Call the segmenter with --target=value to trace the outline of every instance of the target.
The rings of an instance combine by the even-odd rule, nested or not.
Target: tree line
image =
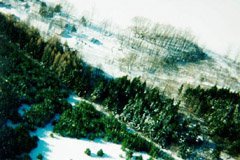
[[[29,159],[28,153],[37,146],[38,138],[29,134],[29,131],[33,131],[38,127],[44,126],[49,123],[56,113],[61,113],[64,109],[70,107],[66,100],[69,91],[64,86],[56,74],[51,71],[43,64],[31,58],[32,56],[37,55],[37,53],[42,46],[34,44],[39,48],[34,48],[29,44],[35,41],[37,42],[41,38],[36,30],[28,27],[24,24],[16,22],[14,16],[7,16],[0,14],[0,21],[1,25],[0,30],[0,89],[0,140],[1,145],[0,150],[0,159]],[[31,106],[29,110],[24,111],[24,115],[20,115],[19,110],[20,104],[27,104]],[[11,121],[15,126],[8,125],[8,121]]]
[[[170,160],[173,159],[169,155],[161,151],[153,144],[143,139],[136,134],[128,132],[126,125],[119,122],[112,116],[107,116],[101,113],[95,109],[92,105],[85,102],[81,102],[75,106],[64,111],[59,120],[55,125],[54,131],[64,136],[78,138],[87,138],[93,140],[96,138],[103,138],[104,140],[113,142],[122,145],[123,150],[145,152],[149,153],[152,156],[156,158],[162,158]]]

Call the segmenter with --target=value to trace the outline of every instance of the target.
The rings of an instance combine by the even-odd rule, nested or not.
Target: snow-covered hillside
[[[30,9],[25,9],[26,2],[15,2],[11,1],[12,7],[8,8],[4,7],[0,7],[1,12],[14,14],[22,20],[39,29],[42,35],[46,37],[57,36],[63,43],[67,42],[70,47],[77,50],[84,61],[95,67],[102,69],[105,73],[111,76],[116,77],[127,75],[131,78],[139,76],[151,86],[156,86],[168,95],[173,97],[177,95],[179,87],[183,84],[194,86],[200,85],[203,87],[209,87],[215,85],[222,87],[226,87],[236,91],[240,91],[240,65],[231,60],[221,57],[228,51],[234,53],[229,56],[235,59],[238,48],[239,36],[235,36],[239,33],[238,29],[240,26],[239,21],[230,18],[240,13],[240,2],[234,1],[209,1],[193,2],[188,0],[176,1],[156,0],[144,1],[117,1],[102,0],[101,2],[92,0],[86,2],[82,0],[69,0],[68,2],[61,0],[44,0],[49,4],[56,4],[61,3],[64,11],[71,12],[70,17],[65,17],[58,14],[52,19],[44,19],[38,14],[39,4],[35,1],[29,1]],[[165,70],[161,68],[155,72],[149,72],[146,68],[148,67],[149,59],[148,54],[132,48],[126,45],[122,45],[121,37],[126,38],[130,35],[125,28],[131,24],[131,19],[135,16],[144,16],[156,22],[171,24],[182,29],[190,29],[194,35],[196,35],[201,45],[206,47],[206,52],[210,58],[196,63],[190,63],[185,65],[181,65],[175,70]],[[86,155],[83,154],[83,147],[88,146],[95,148],[115,148],[117,153],[108,152],[109,157],[104,158],[119,159],[122,152],[119,145],[105,142],[81,140],[66,138],[57,135],[51,136],[52,130],[52,125],[45,128],[40,128],[33,134],[38,136],[40,139],[38,148],[31,153],[31,157],[35,158],[42,150],[49,159],[55,159],[68,158],[72,158],[76,159],[83,156],[87,159]],[[129,67],[121,64],[123,58],[128,59],[128,55],[133,52],[138,55],[132,59],[133,66]],[[76,32],[70,32],[65,27],[58,27],[59,20],[64,24],[74,25],[78,28]],[[91,25],[84,26],[79,23],[79,19],[83,16],[89,18]],[[62,149],[62,145],[66,147],[64,155],[59,154]],[[68,146],[76,146],[75,150],[68,150]],[[123,29],[113,27],[115,24],[120,26]],[[218,51],[219,55],[214,53],[208,50]],[[105,31],[104,23],[109,25]],[[102,20],[106,20],[103,24]],[[226,2],[226,4],[219,2]],[[143,43],[149,43],[144,41]]]
[[[115,1],[109,0],[67,0],[68,4],[66,4],[66,0],[43,0],[50,3],[62,3],[70,11],[75,15],[79,16],[84,14],[96,20],[107,20],[122,27],[128,27],[131,23],[131,19],[136,16],[142,16],[162,24],[170,24],[176,27],[189,30],[195,35],[196,35],[201,45],[205,46],[212,51],[225,56],[228,56],[234,59],[240,54],[240,29],[240,21],[238,17],[240,16],[240,0],[200,0],[196,1],[188,0],[133,0],[119,0]]]
[[[116,77],[127,75],[131,78],[139,76],[150,84],[150,85],[157,86],[167,94],[170,96],[175,97],[178,92],[178,88],[183,84],[188,84],[192,86],[200,85],[203,87],[207,87],[215,85],[232,89],[234,91],[239,91],[240,87],[239,83],[240,79],[239,65],[234,62],[206,49],[207,54],[209,55],[210,59],[205,60],[198,63],[193,63],[181,66],[180,65],[178,70],[166,70],[161,68],[156,72],[154,74],[148,71],[149,54],[132,48],[128,45],[122,45],[122,42],[130,36],[129,30],[116,28],[111,28],[111,26],[102,23],[98,21],[91,21],[91,25],[85,27],[79,24],[79,19],[87,14],[80,12],[88,8],[92,5],[93,1],[84,4],[83,9],[79,6],[78,14],[70,14],[71,16],[67,18],[57,14],[53,19],[44,19],[38,14],[39,6],[40,4],[33,1],[29,1],[30,8],[25,10],[24,5],[27,3],[17,2],[12,3],[12,8],[8,8],[0,7],[0,11],[14,14],[31,25],[39,29],[45,37],[52,36],[56,36],[60,38],[63,43],[67,42],[70,47],[79,51],[84,60],[93,66],[101,69],[111,76]],[[59,0],[60,1],[49,1],[50,4],[56,3],[57,4],[61,2],[63,7],[63,11],[72,11],[79,5],[71,5],[71,3],[67,3]],[[126,64],[122,65],[120,60],[123,58],[128,59],[130,53],[136,53],[138,56],[130,63],[134,64],[129,68]],[[73,24],[77,26],[77,32],[73,33],[64,30],[64,27],[59,27],[59,22],[66,24]],[[223,39],[218,39],[222,42],[228,38]],[[119,36],[123,35],[123,38],[119,38]],[[71,0],[68,2],[75,2]],[[78,4],[80,5],[80,0]]]

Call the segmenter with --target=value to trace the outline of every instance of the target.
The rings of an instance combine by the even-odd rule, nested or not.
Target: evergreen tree
[[[103,157],[104,155],[104,153],[102,149],[100,149],[97,153],[97,154],[99,157]]]
[[[91,150],[88,148],[87,148],[84,153],[88,155],[89,156],[91,156]]]

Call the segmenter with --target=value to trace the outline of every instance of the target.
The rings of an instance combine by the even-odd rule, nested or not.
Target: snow
[[[183,66],[179,72],[184,74],[180,74],[172,72],[169,74],[164,71],[152,74],[146,71],[146,65],[148,57],[147,53],[141,52],[141,57],[137,57],[136,68],[126,69],[126,66],[120,60],[133,52],[138,54],[139,50],[134,50],[124,45],[121,45],[121,41],[118,37],[118,34],[128,36],[129,33],[116,28],[106,33],[104,30],[104,26],[101,26],[101,23],[97,21],[92,21],[92,24],[86,27],[81,26],[76,22],[81,16],[76,14],[72,17],[67,19],[58,15],[55,16],[51,23],[63,19],[65,24],[75,25],[77,28],[77,32],[61,36],[60,33],[64,30],[56,26],[51,25],[49,20],[44,20],[39,16],[37,12],[32,16],[36,17],[32,19],[30,13],[35,9],[37,4],[30,4],[31,11],[27,12],[18,8],[9,10],[4,10],[5,13],[13,12],[23,20],[27,20],[30,24],[38,28],[44,37],[57,35],[63,43],[67,42],[70,47],[79,51],[80,57],[86,62],[92,66],[103,70],[107,76],[114,77],[119,77],[127,75],[131,78],[140,76],[144,80],[151,85],[157,86],[161,89],[166,89],[166,94],[174,98],[177,88],[179,88],[181,84],[186,83],[193,85],[193,86],[198,85],[209,87],[217,84],[221,87],[233,88],[237,91],[240,87],[236,81],[240,81],[239,77],[240,73],[237,65],[232,66],[232,63],[223,57],[215,54],[206,49],[206,52],[217,62],[213,66],[209,66],[210,62],[189,66]],[[100,41],[102,45],[97,45],[91,42],[92,39],[96,39]],[[83,4],[77,11],[79,12],[88,8],[83,7],[91,2]],[[55,1],[48,1],[51,3],[63,3],[63,0]],[[66,11],[69,7],[71,8],[71,5],[64,4],[63,6]],[[70,12],[74,11],[74,7],[79,5],[74,4]],[[201,76],[202,77],[207,80],[204,81],[200,81]],[[199,69],[203,71],[200,75]],[[219,69],[219,65],[224,68]],[[222,79],[218,77],[226,77]],[[109,26],[106,30],[109,31]],[[209,77],[207,73],[211,74]],[[70,0],[71,3],[74,0]],[[27,19],[26,16],[30,16]]]
[[[128,1],[124,0],[120,1],[114,1],[104,0],[100,1],[92,0],[68,0],[69,5],[63,5],[64,9],[73,12],[76,17],[80,17],[84,15],[99,22],[102,20],[108,20],[113,23],[119,25],[123,28],[127,28],[131,23],[131,19],[135,16],[143,16],[160,23],[167,24],[171,24],[182,29],[189,29],[198,39],[200,43],[209,49],[223,55],[228,51],[237,53],[239,48],[240,36],[240,29],[239,20],[234,19],[235,15],[240,15],[240,2],[229,0],[221,0],[209,1],[205,0],[199,1],[182,0],[180,1],[154,0]],[[104,35],[96,28],[84,27],[75,34],[69,36],[61,37],[62,42],[67,42],[71,48],[80,49],[84,60],[90,64],[103,70],[108,74],[114,77],[119,77],[127,74],[120,70],[118,59],[121,58],[131,51],[125,48],[121,48],[118,40],[115,35]],[[62,147],[70,145],[77,146],[87,140],[81,140],[66,138],[56,135],[59,141],[49,136],[52,132],[51,125],[44,128],[38,129],[37,134],[40,138],[38,150],[32,156],[33,160],[39,152],[44,152],[44,155],[56,156],[55,154],[62,154],[60,151],[61,149],[65,151]],[[48,22],[43,22],[38,19],[27,19],[27,12],[18,10],[2,8],[0,7],[1,12],[14,14],[24,20],[29,20],[31,25],[35,26],[41,31],[46,33],[49,27]],[[196,84],[196,75],[188,76],[183,75],[175,79],[176,76],[167,76],[163,75],[159,76],[161,81],[167,82],[168,85],[171,81],[183,83],[187,82],[192,84]],[[227,69],[231,76],[236,75],[225,61],[221,57],[213,56],[221,66]],[[82,99],[74,95],[70,95],[68,99],[69,103],[73,106]],[[136,71],[129,73],[132,77],[145,75],[140,71]],[[99,40],[102,44],[97,46],[91,42],[92,38]],[[44,0],[50,3],[63,3],[63,0],[54,0],[56,1]],[[69,150],[69,155],[76,156],[81,153],[76,150],[74,154]],[[203,82],[207,85],[211,85],[215,83]],[[157,75],[148,78],[154,79]],[[229,55],[233,58],[237,55]],[[205,77],[207,71],[204,71]],[[160,80],[157,78],[156,83]],[[190,70],[182,70],[185,72]]]
[[[63,137],[56,134],[52,132],[52,128],[54,128],[50,125],[48,125],[44,128],[40,128],[32,135],[35,135],[39,137],[38,147],[35,149],[31,151],[30,155],[32,159],[35,159],[37,155],[41,153],[44,157],[45,159],[58,160],[66,160],[71,159],[75,160],[84,159],[98,159],[96,155],[97,151],[103,148],[103,152],[107,154],[101,159],[120,159],[119,155],[121,154],[124,155],[124,153],[121,149],[121,146],[116,144],[105,142],[100,139],[98,139],[94,141],[90,141],[86,139],[78,139]],[[91,157],[87,156],[84,152],[88,147],[92,152],[93,153]],[[53,136],[50,135],[53,134]]]
[[[23,104],[19,107],[18,112],[20,116],[22,116],[26,113],[25,112],[29,110],[31,106],[30,106],[27,104]]]
[[[73,138],[63,137],[53,132],[53,127],[51,123],[42,128],[38,128],[35,132],[31,132],[31,136],[37,136],[39,139],[37,148],[33,149],[30,153],[30,158],[35,159],[39,154],[43,154],[44,160],[77,160],[81,159],[88,160],[95,160],[99,159],[106,160],[113,160],[111,159],[124,160],[125,158],[126,154],[121,148],[121,144],[116,144],[109,142],[104,141],[104,140],[99,138],[92,141],[85,139],[79,139]],[[81,100],[81,98],[74,94],[70,94],[67,99],[69,103],[73,106]],[[142,156],[144,160],[151,158],[148,154],[140,152],[135,152],[134,155],[137,156]],[[97,156],[97,151],[102,149],[105,155],[101,158]],[[88,147],[92,152],[91,156],[86,155],[84,152]],[[54,118],[59,120],[59,114]]]
[[[18,17],[21,17],[22,20],[25,20],[27,16],[26,14],[23,14],[12,8],[6,8],[0,7],[0,12],[11,14],[12,14]]]
[[[29,110],[31,106],[30,106],[27,104],[23,104],[18,108],[18,112],[20,116],[22,116],[26,113],[25,112]],[[12,120],[7,120],[6,124],[8,127],[15,128],[19,126],[19,124],[16,124],[11,121]]]
[[[73,106],[74,106],[81,101],[81,98],[79,97],[75,94],[70,94],[68,98],[67,99],[68,103],[69,103]]]
[[[95,103],[93,103],[89,101],[77,96],[76,94],[72,93],[72,95],[71,93],[67,99],[68,102],[73,106],[77,103],[81,101],[91,104],[95,107],[95,109],[103,113],[107,116],[109,116],[109,113],[104,110],[103,111],[103,107]],[[176,153],[166,149],[161,148],[162,151],[170,155],[175,159],[178,160],[182,160],[182,159],[178,157]],[[144,153],[135,152],[134,155],[135,156],[137,156],[142,155],[143,159],[148,159],[149,157],[150,156]],[[129,123],[127,126],[127,131],[130,133],[138,133],[135,130],[129,127]],[[150,139],[146,138],[147,141],[151,141]],[[117,116],[114,117],[117,118]]]
[[[170,24],[178,28],[189,30],[196,36],[200,43],[200,44],[217,53],[223,55],[227,55],[234,59],[240,51],[240,35],[240,29],[240,19],[236,18],[240,15],[240,0],[203,0],[199,1],[187,0],[131,0],[114,0],[116,1],[108,0],[67,0],[70,4],[65,7],[77,17],[79,16],[86,15],[91,19],[101,21],[105,20],[125,28],[129,26],[133,17],[137,16],[141,16],[162,24]],[[66,0],[44,0],[45,1],[51,3],[61,3],[66,6]]]
[[[123,52],[119,50],[118,41],[115,40],[117,39],[113,37],[103,36],[101,32],[100,34],[98,31],[87,28],[81,28],[82,31],[75,34],[70,37],[62,37],[61,39],[63,43],[66,42],[68,43],[69,47],[74,48],[79,50],[80,49],[84,60],[93,66],[99,68],[103,70],[108,74],[114,77],[119,77],[127,74],[123,73],[125,72],[120,71],[118,62],[115,62],[120,58],[123,56]],[[100,41],[101,45],[97,45],[91,41],[94,39]]]
[[[166,90],[166,94],[174,98],[177,89],[182,84],[186,83],[194,86],[197,85],[208,87],[215,85],[222,87],[232,88],[235,91],[239,90],[240,86],[238,82],[240,81],[239,76],[240,74],[238,65],[221,56],[217,55],[206,48],[206,53],[216,61],[212,66],[210,61],[195,65],[187,65],[181,68],[178,73],[172,72],[168,73],[163,70],[153,74],[149,73],[146,69],[146,64],[149,57],[147,53],[141,52],[141,57],[137,57],[135,68],[127,69],[125,65],[120,60],[133,52],[138,54],[139,50],[134,50],[124,45],[121,45],[121,38],[118,38],[118,34],[123,35],[127,38],[129,33],[115,27],[114,30],[108,27],[107,28],[108,33],[104,32],[104,28],[95,16],[95,18],[91,25],[86,27],[80,26],[77,21],[84,15],[84,10],[88,10],[95,3],[97,8],[93,9],[97,10],[102,7],[97,5],[98,2],[94,2],[94,0],[84,3],[80,7],[78,4],[85,1],[81,0],[77,4],[75,0],[71,0],[66,5],[63,0],[54,1],[46,0],[45,1],[53,4],[62,3],[65,11],[68,9],[68,13],[76,11],[79,14],[75,14],[70,18],[65,18],[57,15],[51,20],[51,24],[55,19],[57,21],[61,19],[66,23],[77,27],[77,32],[61,36],[60,33],[64,30],[56,26],[51,25],[49,20],[44,20],[38,15],[38,11],[33,12],[38,6],[30,1],[30,12],[18,8],[17,5],[11,5],[14,7],[10,9],[0,8],[0,11],[7,13],[13,13],[21,19],[26,21],[40,30],[41,34],[45,37],[57,35],[63,43],[67,42],[70,47],[79,51],[79,54],[83,60],[92,66],[103,70],[108,77],[119,77],[127,75],[131,78],[140,76],[144,80],[151,85],[157,86],[161,89]],[[96,39],[100,41],[102,45],[97,45],[91,42],[92,39]],[[176,8],[175,4],[179,3],[174,0],[171,2]],[[183,6],[188,0],[182,0],[183,4],[178,6]],[[195,2],[189,3],[190,7],[194,3],[203,3],[202,2]],[[153,0],[149,0],[149,5],[153,3]],[[163,3],[163,0],[159,0],[159,4]],[[221,39],[221,43],[228,38]],[[139,2],[140,6],[145,0]],[[129,24],[125,23],[125,26],[130,25],[130,21]],[[79,9],[74,10],[75,6]],[[230,1],[228,2],[232,4],[234,2]],[[166,1],[166,5],[170,3]],[[109,3],[110,7],[113,3]],[[208,37],[208,35],[204,35],[204,37]],[[204,78],[204,82],[200,80]],[[225,6],[230,7],[230,4]],[[117,1],[116,4],[121,3]],[[210,4],[213,4],[211,0]],[[74,2],[74,5],[70,5]]]
[[[234,160],[236,159],[227,154],[223,152],[221,152],[220,157],[221,159],[226,160]]]
[[[11,121],[12,120],[7,120],[6,125],[7,126],[15,129],[15,128],[19,126],[19,124],[16,124]]]
[[[38,154],[42,154],[44,158],[44,160],[71,160],[69,159],[76,160],[82,159],[87,160],[95,160],[100,159],[107,160],[116,159],[118,160],[125,159],[125,152],[121,149],[121,145],[119,144],[115,144],[110,142],[106,142],[102,139],[96,139],[93,141],[91,141],[87,139],[79,139],[73,138],[63,137],[55,133],[53,133],[53,127],[50,123],[46,127],[42,128],[38,128],[35,132],[31,133],[32,136],[37,136],[39,139],[37,148],[33,149],[30,153],[30,157],[35,160],[38,155]],[[147,159],[151,157],[147,154],[145,153],[136,152],[135,154],[140,155],[142,155],[143,159]],[[102,158],[97,157],[97,151],[99,150],[102,149],[105,154]],[[91,157],[86,155],[84,152],[88,147],[92,152]]]

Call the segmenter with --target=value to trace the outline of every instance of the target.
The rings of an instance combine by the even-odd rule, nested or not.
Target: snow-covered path
[[[71,94],[68,99],[68,100],[70,104],[74,104],[74,105],[78,102],[82,101],[92,105],[94,106],[97,111],[98,109],[98,111],[103,113],[108,116],[109,116],[109,112],[106,111],[103,106],[100,105],[93,102],[89,101],[74,94]],[[137,132],[129,126],[127,125],[129,131],[132,131],[142,138],[149,142],[153,143],[153,144],[164,152],[170,155],[176,160],[181,160],[183,159],[179,157],[178,158],[177,153],[176,153],[170,150],[164,149],[159,145],[156,143],[155,143],[150,139],[144,136],[142,133],[138,132]],[[123,123],[120,120],[118,121],[121,123]]]

